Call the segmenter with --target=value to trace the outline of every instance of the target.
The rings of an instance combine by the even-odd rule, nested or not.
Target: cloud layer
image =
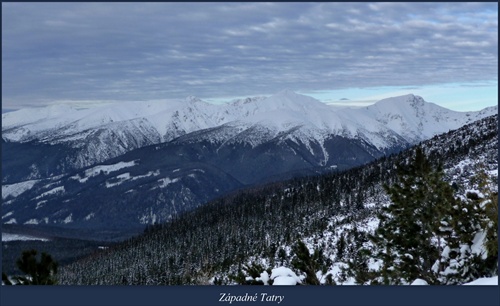
[[[416,86],[428,84],[498,80],[498,3],[182,3],[2,3],[2,98],[3,108],[58,100],[141,100],[182,97],[193,95],[205,98],[267,94],[286,88],[303,91],[384,86]]]

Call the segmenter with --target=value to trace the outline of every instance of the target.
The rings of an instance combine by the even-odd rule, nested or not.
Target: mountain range
[[[382,100],[370,106],[361,108],[340,108],[327,105],[315,99],[286,90],[272,96],[243,99],[220,105],[210,104],[194,97],[178,100],[165,100],[106,104],[97,107],[79,108],[63,105],[34,109],[28,109],[2,114],[2,223],[52,225],[79,228],[129,228],[167,221],[186,211],[191,210],[213,199],[248,186],[295,177],[348,169],[400,151],[422,141],[497,113],[497,106],[474,112],[456,112],[425,101],[419,96],[407,95]]]

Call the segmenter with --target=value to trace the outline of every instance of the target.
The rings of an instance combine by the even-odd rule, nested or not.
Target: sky
[[[364,105],[383,98],[410,93],[420,95],[426,100],[456,110],[475,110],[498,104],[498,3],[492,3],[233,3],[84,3],[2,3],[2,111],[61,103],[98,103],[102,101],[142,101],[195,96],[212,103],[222,103],[236,98],[271,95],[286,89],[311,96],[330,104]]]

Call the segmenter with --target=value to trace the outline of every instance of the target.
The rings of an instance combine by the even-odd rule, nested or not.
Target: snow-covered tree
[[[380,216],[380,226],[372,237],[373,241],[378,249],[375,256],[384,262],[380,273],[380,281],[385,284],[396,284],[409,283],[418,278],[426,280],[430,284],[437,284],[439,273],[443,267],[438,265],[437,269],[433,269],[434,264],[439,259],[444,248],[444,237],[450,229],[444,225],[457,201],[453,195],[453,188],[443,180],[444,174],[440,166],[434,168],[420,147],[417,147],[415,153],[408,164],[400,164],[397,169],[398,181],[392,186],[385,186],[386,191],[390,197],[392,203],[382,209]]]
[[[58,264],[52,258],[49,254],[42,252],[40,261],[37,260],[37,250],[29,250],[23,252],[21,257],[16,261],[18,268],[26,275],[22,276],[16,276],[12,278],[14,280],[9,279],[6,274],[2,273],[2,281],[7,285],[54,285],[57,283],[55,275],[57,271]]]
[[[375,272],[375,283],[392,284],[409,284],[418,279],[424,280],[429,284],[459,284],[486,276],[491,276],[496,271],[498,256],[497,220],[498,210],[497,193],[492,190],[486,173],[482,170],[474,179],[479,193],[469,191],[466,196],[456,196],[454,188],[444,180],[444,173],[440,166],[434,166],[421,148],[417,146],[415,154],[408,163],[399,165],[395,183],[391,186],[384,186],[390,198],[390,204],[381,210],[379,227],[371,237],[375,247],[374,257],[382,260],[383,264],[380,270]]]

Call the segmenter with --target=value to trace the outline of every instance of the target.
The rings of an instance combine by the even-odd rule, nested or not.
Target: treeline
[[[151,227],[141,236],[128,240],[119,245],[61,268],[58,276],[60,284],[111,284],[150,285],[208,284],[213,282],[214,276],[237,275],[251,258],[263,258],[273,266],[293,261],[290,246],[306,237],[320,237],[326,232],[334,233],[340,225],[359,221],[378,214],[385,199],[382,190],[382,184],[391,185],[395,183],[396,174],[395,165],[410,160],[414,154],[413,150],[407,150],[396,155],[385,157],[369,164],[340,173],[333,173],[316,177],[301,178],[246,190],[211,202],[168,223]],[[422,143],[421,146],[433,164],[441,163],[446,167],[465,159],[486,155],[486,166],[497,167],[497,116],[493,116],[457,130]],[[358,240],[353,245],[345,241],[341,257],[357,254],[356,246],[363,242],[367,235],[357,235],[354,229],[354,238],[344,238]],[[330,249],[330,253],[339,253],[339,245],[328,245],[328,239],[320,240],[322,250]],[[218,283],[223,284],[233,280],[229,277],[217,277]],[[457,190],[464,188],[455,182]],[[460,174],[467,177],[466,169]]]

